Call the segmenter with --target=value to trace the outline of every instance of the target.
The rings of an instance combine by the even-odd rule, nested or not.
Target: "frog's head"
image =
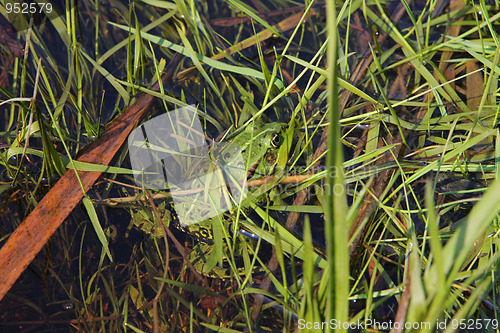
[[[278,148],[281,143],[281,139],[280,134],[286,125],[287,124],[281,123],[277,123],[273,122],[271,123],[262,123],[253,125],[249,125],[251,130],[248,130],[254,132],[252,133],[253,137],[261,139],[265,144],[269,148]]]
[[[285,124],[277,123],[251,123],[244,128],[242,132],[231,138],[231,144],[223,148],[220,154],[227,165],[236,165],[240,168],[250,170],[254,169],[257,164],[268,164],[267,171],[262,170],[262,174],[267,174],[276,160],[275,150],[280,146],[282,139],[280,134]],[[260,163],[264,158],[265,163]],[[262,165],[260,169],[265,168]]]

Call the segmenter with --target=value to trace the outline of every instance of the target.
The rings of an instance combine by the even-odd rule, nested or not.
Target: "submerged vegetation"
[[[496,332],[500,329],[498,268],[500,229],[498,214],[500,209],[498,105],[500,4],[492,1],[396,1],[296,2],[284,0],[272,2],[155,0],[102,2],[86,0],[52,3],[58,14],[48,20],[38,19],[16,31],[4,1],[0,3],[1,203],[0,246],[6,245],[13,232],[65,174],[78,171],[73,190],[82,190],[83,205],[49,208],[62,223],[30,265],[0,302],[0,330],[32,329],[90,331],[179,332],[285,332],[309,330],[424,332]],[[125,142],[129,130],[117,130],[128,114],[146,112],[140,123],[189,105],[196,107],[203,134],[188,122],[175,125],[179,147],[201,139],[207,143],[207,154],[221,169],[237,160],[248,179],[244,186],[230,173],[213,173],[224,185],[219,198],[234,204],[222,214],[205,218],[212,208],[193,210],[192,203],[174,201],[181,187],[157,190],[135,179],[130,160],[136,140],[117,151],[104,150],[106,166],[88,163],[94,147],[103,145],[112,126]],[[188,154],[184,159],[174,154],[177,164],[187,166],[185,180],[206,201],[210,182],[194,183],[193,176],[209,167]],[[97,182],[85,183],[84,173],[103,173]],[[146,95],[155,101],[148,108],[141,103]],[[180,223],[186,217],[203,223]],[[246,193],[237,199],[233,188]],[[0,261],[0,274],[5,273],[5,262]]]

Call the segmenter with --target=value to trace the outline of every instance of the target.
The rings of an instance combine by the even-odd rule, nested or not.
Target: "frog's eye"
[[[277,148],[280,146],[281,142],[281,136],[275,133],[272,138],[271,141],[271,143],[272,147]]]

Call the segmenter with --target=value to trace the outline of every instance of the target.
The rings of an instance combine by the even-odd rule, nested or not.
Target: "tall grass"
[[[382,1],[308,2],[302,8],[289,1],[245,3],[237,0],[223,2],[150,0],[130,2],[67,1],[60,16],[8,38],[26,43],[25,53],[17,55],[2,45],[1,72],[2,123],[0,161],[2,168],[2,240],[6,238],[66,169],[103,170],[74,160],[139,94],[150,93],[158,99],[155,115],[189,104],[197,104],[207,139],[224,141],[240,134],[249,124],[272,122],[283,123],[273,172],[253,188],[239,206],[213,223],[214,245],[206,245],[175,228],[173,219],[164,241],[127,224],[137,214],[157,225],[173,207],[169,193],[147,193],[133,182],[126,147],[84,201],[84,206],[55,235],[43,254],[22,277],[40,286],[44,293],[24,294],[21,281],[0,304],[5,317],[0,325],[42,325],[55,330],[61,325],[72,325],[83,331],[252,331],[329,331],[331,322],[358,328],[358,322],[398,323],[404,332],[498,330],[498,248],[498,113],[498,3],[455,3],[448,8],[433,0],[424,4]],[[157,92],[151,91],[150,83],[158,80],[175,52],[183,55],[184,61],[175,68],[174,80]],[[47,319],[36,323],[27,317],[15,318],[11,301],[31,309],[26,313]],[[189,252],[194,248],[207,250],[205,259]],[[259,236],[253,239],[239,235],[240,228]],[[201,260],[204,270],[187,262]],[[225,275],[216,279],[208,268]]]

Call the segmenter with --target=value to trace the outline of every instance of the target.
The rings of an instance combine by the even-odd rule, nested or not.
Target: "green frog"
[[[280,142],[280,133],[284,124],[276,123],[255,123],[247,126],[242,131],[231,136],[222,144],[222,148],[215,147],[216,151],[216,164],[224,166],[230,165],[233,167],[241,168],[248,179],[257,179],[269,175],[273,170],[276,160],[276,152]],[[204,212],[203,205],[190,205],[189,200],[184,203],[174,205],[176,210],[183,209],[187,210],[192,209],[189,213],[193,221],[204,221],[181,226],[177,221],[173,221],[175,226],[187,232],[196,239],[209,244],[213,244],[213,239],[211,227],[212,222],[211,219],[203,219]],[[139,212],[132,212],[132,224],[155,237],[163,237],[163,232],[161,226],[154,222],[151,212],[146,209]],[[162,218],[162,222],[168,227],[172,219],[169,209],[163,201],[159,210],[163,214]]]
[[[276,163],[276,154],[280,141],[280,135],[283,125],[278,123],[269,123],[265,124],[250,124],[241,132],[229,137],[227,141],[215,153],[215,159],[218,165],[223,167],[228,165],[240,168],[247,179],[258,179],[271,174]],[[212,231],[212,224],[221,221],[227,226],[233,218],[230,214],[226,214],[226,219],[214,222],[213,219],[203,219],[203,208],[197,205],[198,209],[191,212],[193,220],[202,221],[184,226],[180,226],[179,222],[172,219],[170,203],[164,200],[158,207],[163,224],[167,227],[172,223],[178,228],[190,234],[197,242],[189,257],[195,268],[204,275],[216,278],[225,278],[230,275],[230,271],[227,267],[227,258],[220,257],[221,251],[217,260],[209,260],[213,264],[207,264],[207,258],[215,255],[214,244],[214,239]],[[132,224],[154,237],[163,237],[164,233],[160,224],[156,223],[149,208],[145,207],[142,211],[132,213]],[[176,203],[175,208],[177,212],[181,209],[189,209],[189,201],[185,205]],[[237,235],[242,248],[245,241],[243,236]],[[224,242],[220,239],[216,241],[220,244]],[[226,264],[222,264],[223,258]],[[243,275],[245,270],[241,269]],[[221,264],[216,265],[217,261]]]

